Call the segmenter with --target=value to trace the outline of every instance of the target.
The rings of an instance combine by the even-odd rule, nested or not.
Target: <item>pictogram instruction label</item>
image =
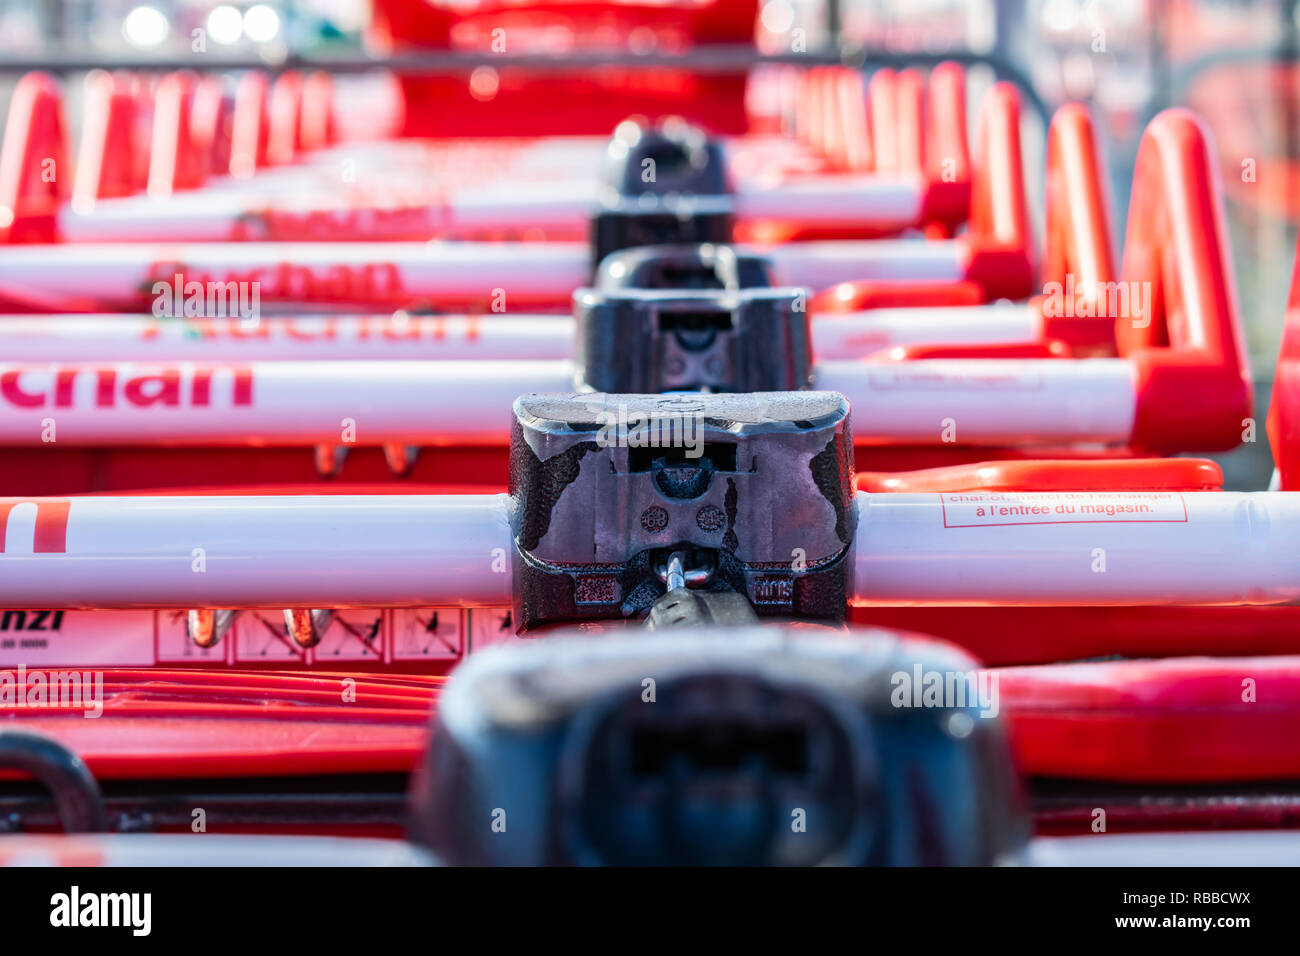
[[[1042,524],[1174,522],[1187,522],[1186,504],[1181,493],[1175,492],[1009,492],[1005,493],[962,493],[940,494],[945,528]]]

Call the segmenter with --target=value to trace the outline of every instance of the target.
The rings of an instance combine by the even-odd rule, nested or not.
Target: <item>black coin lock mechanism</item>
[[[558,621],[642,616],[668,589],[670,579],[688,590],[740,595],[757,615],[841,622],[845,619],[857,515],[854,502],[852,440],[847,399],[835,392],[803,391],[684,395],[527,395],[515,400],[510,465],[515,576],[515,615],[522,630]]]
[[[639,393],[701,390],[735,392],[800,390],[812,387],[813,369],[808,313],[801,309],[803,290],[795,288],[761,288],[731,291],[676,291],[579,289],[574,296],[577,342],[575,388],[613,393]]]
[[[667,121],[657,126],[622,123],[608,146],[604,180],[598,209],[592,219],[591,236],[594,268],[609,254],[626,248],[683,243],[727,243],[733,239],[734,201],[722,147],[699,130],[679,121]]]

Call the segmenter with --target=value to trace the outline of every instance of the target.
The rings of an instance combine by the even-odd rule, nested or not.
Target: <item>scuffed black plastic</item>
[[[609,255],[602,262],[594,284],[601,290],[638,289],[657,290],[705,290],[732,291],[773,287],[775,283],[772,261],[764,257],[737,251],[729,245],[695,244],[691,245],[652,246],[627,249]]]
[[[734,216],[729,179],[721,146],[696,129],[677,121],[653,127],[625,123],[609,143],[604,189],[599,208],[592,221],[593,269],[609,254],[630,247],[684,243],[726,243],[732,240]]]
[[[510,466],[515,563],[516,621],[525,630],[554,622],[642,615],[666,589],[654,570],[655,559],[676,548],[703,549],[718,555],[711,588],[744,594],[758,614],[838,622],[845,620],[856,523],[852,450],[847,401],[837,393],[806,391],[701,395],[531,395],[515,400]],[[696,448],[639,446],[637,423],[653,417],[661,426],[690,418],[693,435],[667,430],[662,434],[683,436]]]
[[[794,288],[761,288],[731,291],[673,291],[580,289],[574,295],[574,312],[577,328],[576,376],[583,387],[610,393],[640,393],[704,389],[734,392],[799,390],[812,387],[813,369],[810,326],[804,290]]]
[[[898,676],[977,674],[974,661],[947,645],[875,631],[844,637],[766,625],[725,629],[697,627],[620,637],[559,635],[471,656],[439,701],[429,759],[414,781],[412,835],[446,863],[457,865],[985,865],[1006,861],[1022,848],[1029,831],[1001,722],[983,700],[939,700],[931,706],[902,706],[895,690]]]

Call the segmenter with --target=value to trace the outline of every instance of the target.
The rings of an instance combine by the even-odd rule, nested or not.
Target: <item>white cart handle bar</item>
[[[384,444],[504,446],[508,438],[509,410],[516,396],[530,392],[572,392],[576,371],[568,361],[301,361],[230,363],[44,363],[0,366],[0,445],[18,446],[57,442],[68,446],[162,444],[183,446]],[[1133,365],[1122,359],[935,359],[880,363],[829,361],[815,366],[815,387],[845,394],[853,409],[852,431],[860,443],[966,444],[1125,443],[1133,436],[1141,397]]]
[[[282,608],[504,606],[512,603],[512,542],[507,495],[395,496],[107,497],[0,501],[5,550],[0,555],[0,606],[11,608]],[[858,605],[1280,604],[1300,600],[1300,493],[1135,492],[1123,493],[858,494],[851,602]]]

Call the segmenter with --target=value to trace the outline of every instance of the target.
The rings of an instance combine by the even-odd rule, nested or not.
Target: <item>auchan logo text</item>
[[[102,408],[133,406],[206,407],[212,404],[215,378],[230,390],[231,403],[236,406],[253,405],[253,372],[249,366],[211,364],[197,365],[187,364],[160,366],[75,364],[71,365],[35,365],[11,367],[0,370],[0,401],[19,408],[70,408],[76,406],[78,394],[86,394],[78,385],[90,378],[94,406]]]
[[[150,263],[143,288],[151,290],[155,282],[173,283],[179,281],[184,285],[196,281],[206,289],[213,284],[246,283],[257,286],[261,300],[353,303],[403,303],[409,296],[404,289],[401,274],[395,264],[386,262],[352,264],[333,262],[313,266],[283,262],[248,268],[203,269],[172,261]]]
[[[441,341],[458,338],[474,342],[481,338],[483,321],[481,316],[410,315],[400,312],[390,316],[315,316],[307,317],[279,316],[272,322],[261,322],[255,327],[245,327],[239,317],[161,317],[144,325],[139,338],[143,341],[161,340],[172,330],[185,339],[302,342]]]

